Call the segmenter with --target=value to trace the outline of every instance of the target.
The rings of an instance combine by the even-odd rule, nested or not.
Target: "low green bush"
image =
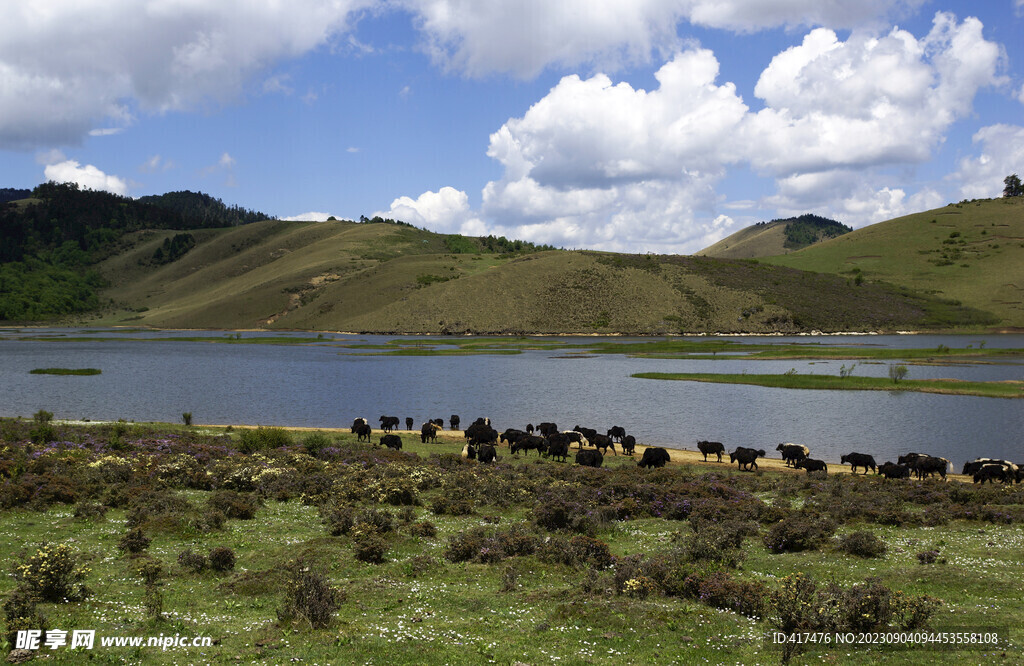
[[[83,581],[91,570],[79,563],[80,555],[67,543],[60,544],[44,544],[31,555],[26,554],[14,568],[13,573],[15,580],[23,583],[43,601],[58,603],[83,600],[91,593]]]
[[[791,514],[771,527],[762,539],[766,548],[772,553],[797,552],[817,549],[835,532],[836,524],[832,519],[825,516],[807,512],[796,512]]]
[[[254,429],[243,429],[239,431],[237,448],[240,452],[249,454],[268,449],[274,449],[289,446],[293,443],[291,436],[286,430],[276,427],[261,427]]]
[[[209,566],[209,562],[207,556],[201,553],[196,553],[190,549],[180,552],[177,558],[179,565],[184,569],[193,573],[201,573]]]
[[[370,532],[357,535],[353,542],[354,557],[359,561],[374,564],[381,564],[386,561],[387,543],[377,532]]]
[[[837,548],[842,552],[862,558],[879,558],[884,556],[887,550],[887,544],[873,533],[868,531],[857,531],[842,536],[838,542]]]
[[[142,552],[149,548],[151,541],[143,532],[140,528],[132,528],[119,540],[117,548],[123,552],[133,554],[137,554]]]
[[[279,620],[286,621],[299,620],[308,623],[311,628],[318,629],[326,627],[345,599],[344,593],[332,585],[324,573],[310,564],[300,561],[289,567],[283,606],[278,611]]]
[[[38,595],[29,585],[19,585],[8,595],[3,604],[3,608],[6,630],[6,639],[9,646],[15,646],[18,631],[37,630],[45,631],[49,625],[47,618],[37,607]]]
[[[234,569],[237,558],[235,553],[230,547],[222,546],[217,546],[210,550],[208,557],[210,568],[218,572],[226,572]]]
[[[218,490],[208,497],[207,505],[210,509],[220,511],[229,519],[250,520],[254,518],[261,502],[255,495],[229,490]]]

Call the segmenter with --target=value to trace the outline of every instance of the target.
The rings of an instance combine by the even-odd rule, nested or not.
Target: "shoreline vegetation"
[[[1002,381],[978,382],[950,379],[930,379],[916,380],[902,379],[895,383],[892,379],[877,377],[840,377],[829,375],[805,374],[728,374],[706,373],[666,373],[648,372],[632,374],[632,378],[678,381],[692,381],[712,383],[741,384],[775,388],[820,390],[852,390],[907,391],[953,395],[967,395],[998,398],[1024,398],[1024,381],[1006,380]]]
[[[244,335],[255,331],[241,331],[218,336],[175,336],[140,338],[53,334],[24,335],[11,339],[55,342],[112,341],[153,342],[196,342],[230,344],[309,345],[334,346],[350,351],[342,353],[408,356],[434,356],[468,354],[514,354],[526,351],[559,351],[592,354],[620,354],[649,358],[685,358],[697,360],[737,359],[754,360],[894,360],[931,363],[963,363],[1024,360],[1024,348],[986,348],[984,340],[955,348],[942,344],[935,348],[888,348],[871,346],[870,337],[860,346],[834,345],[824,342],[748,343],[730,339],[656,339],[636,338],[628,340],[581,342],[567,340],[579,337],[627,337],[623,336],[490,336],[447,338],[427,338],[415,336],[398,336],[381,343],[366,343],[335,336],[352,334],[320,333],[316,336]]]
[[[301,426],[285,424],[214,424],[194,422],[188,426],[168,422],[144,421],[73,419],[52,419],[51,424],[71,427],[164,429],[172,431],[191,432],[212,436],[226,436],[237,438],[240,431],[283,431],[292,434],[294,440],[312,434],[321,434],[331,437],[354,439],[350,427],[314,426]],[[638,462],[647,448],[664,447],[670,456],[669,465],[676,467],[693,467],[708,471],[735,471],[735,463],[728,463],[728,450],[724,455],[722,463],[716,462],[713,454],[706,460],[700,451],[671,443],[655,442],[643,443],[637,442],[633,458],[620,452],[605,455],[605,463],[614,465],[627,461]],[[758,468],[761,472],[805,476],[807,472],[787,466],[782,458],[771,457],[779,454],[772,450],[767,452],[769,457],[757,458]],[[436,433],[439,444],[449,445],[451,451],[459,453],[464,442],[463,431],[446,429]],[[402,437],[406,447],[420,452],[420,431],[397,428],[391,432]],[[959,474],[956,469],[946,474],[949,480],[973,484],[972,476]],[[850,469],[838,460],[824,460],[837,473]],[[537,457],[525,454],[512,459],[527,462]],[[9,419],[30,422],[28,418],[0,416],[0,420]],[[383,432],[374,426],[373,437],[378,439]],[[570,449],[570,459],[574,456],[577,449],[574,443]],[[426,444],[421,449],[435,451],[435,446]],[[504,454],[508,452],[508,445],[503,445]]]
[[[700,463],[698,452],[673,451],[665,469],[639,469],[636,457],[608,455],[601,470],[511,452],[500,445],[498,462],[488,465],[461,459],[462,432],[442,431],[436,443],[421,443],[417,432],[400,431],[401,451],[359,442],[347,427],[330,429],[59,421],[42,411],[31,419],[0,419],[0,458],[7,477],[0,493],[0,530],[17,537],[0,540],[0,558],[14,575],[0,579],[8,636],[18,629],[95,629],[97,658],[167,664],[185,661],[221,663],[354,663],[475,665],[481,663],[728,663],[961,664],[989,654],[1019,655],[1024,612],[1019,580],[1024,486],[885,479],[834,468],[829,475],[784,469],[781,460],[767,459],[757,472],[738,472],[734,463]],[[939,650],[875,644],[772,643],[777,634],[953,631],[986,631],[986,644]],[[212,645],[172,650],[101,646],[101,636],[211,636]],[[71,663],[75,657],[64,647],[37,652]]]
[[[102,371],[100,369],[92,368],[73,369],[67,368],[37,368],[28,372],[32,374],[63,375],[80,376],[100,375]]]

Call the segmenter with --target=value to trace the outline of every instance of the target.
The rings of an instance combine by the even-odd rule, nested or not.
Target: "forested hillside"
[[[229,226],[268,218],[264,214],[226,205],[202,193],[177,192],[143,201],[104,192],[79,189],[76,184],[41,184],[32,191],[5,189],[0,194],[0,320],[39,320],[55,316],[94,310],[101,303],[97,291],[105,284],[93,267],[100,261],[126,249],[125,235],[144,229],[167,229],[186,230]]]
[[[171,192],[165,194],[140,197],[138,202],[177,212],[185,220],[202,227],[228,227],[271,219],[269,215],[234,205],[228,206],[221,200],[200,192],[194,193],[188,190]]]

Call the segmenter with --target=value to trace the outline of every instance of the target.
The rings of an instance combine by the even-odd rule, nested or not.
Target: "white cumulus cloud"
[[[909,14],[926,2],[924,0],[792,0],[769,2],[762,0],[690,0],[685,2],[688,18],[693,23],[713,27],[748,32],[777,27],[802,27],[826,25],[840,29],[849,29],[876,25],[882,21],[895,19]]]
[[[914,191],[892,185],[893,171],[928,161],[943,142],[952,124],[970,114],[979,89],[1004,85],[1002,47],[984,38],[980,21],[939,12],[928,35],[919,38],[900,28],[878,33],[859,29],[842,41],[833,29],[817,28],[768,63],[754,90],[763,107],[752,111],[729,82],[719,82],[719,64],[711,50],[693,48],[677,53],[656,72],[657,87],[641,90],[602,73],[590,77],[566,76],[520,117],[510,119],[491,135],[487,154],[502,165],[504,174],[483,187],[480,211],[470,210],[465,194],[450,188],[395,200],[388,215],[440,230],[461,231],[467,218],[493,233],[562,246],[634,251],[694,252],[734,231],[742,223],[718,211],[731,209],[717,191],[729,168],[749,168],[775,181],[776,191],[758,203],[783,215],[816,212],[857,226],[943,204],[941,194],[926,186]],[[835,3],[821,5],[839,11]]]
[[[475,217],[471,210],[466,192],[450,187],[442,187],[436,192],[431,191],[425,192],[415,199],[407,196],[399,197],[392,202],[389,211],[374,213],[385,217],[401,220],[414,225],[424,227],[442,233],[461,233],[469,235],[480,235],[486,228],[480,220]]]
[[[44,173],[47,180],[62,183],[74,182],[83,188],[100,191],[105,191],[120,195],[127,195],[128,186],[125,180],[113,175],[108,175],[95,166],[90,164],[83,166],[75,160],[64,160],[66,161],[48,165],[44,168]]]
[[[981,23],[971,17],[958,24],[954,16],[940,12],[935,18],[932,31],[920,41],[899,28],[880,38],[857,33],[842,43],[831,29],[815,29],[800,44],[776,56],[761,75],[754,92],[767,106],[749,118],[744,129],[745,144],[751,147],[750,162],[762,172],[785,175],[848,167],[920,162],[929,158],[953,122],[970,113],[977,90],[1003,82],[998,72],[1003,56],[1000,46],[983,38]]]
[[[982,148],[977,156],[962,159],[957,172],[951,175],[953,180],[961,183],[960,194],[962,199],[988,198],[1001,196],[1004,178],[1014,173],[1024,176],[1024,127],[1002,124],[982,128],[974,135],[973,142]]]
[[[285,221],[308,221],[321,222],[326,221],[330,218],[341,219],[330,213],[314,211],[311,211],[306,213],[280,218]]]
[[[426,50],[440,66],[474,76],[502,72],[529,79],[548,67],[589,65],[606,72],[676,51],[681,47],[677,26],[686,23],[745,32],[774,28],[828,25],[840,29],[873,26],[884,20],[898,18],[921,6],[925,0],[789,0],[782,2],[750,0],[547,0],[400,0],[396,2],[414,15],[414,21],[423,36]]]
[[[348,28],[351,13],[372,4],[374,0],[305,0],[300,8],[273,0],[220,0],[211,3],[192,0],[17,0],[5,6],[0,29],[0,149],[20,149],[78,143],[98,121],[126,124],[140,108],[144,112],[190,109],[208,101],[221,102],[237,97],[250,78],[277,60],[300,55],[324,43]]]

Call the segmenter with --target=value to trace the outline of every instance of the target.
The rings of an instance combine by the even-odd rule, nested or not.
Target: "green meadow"
[[[872,475],[741,472],[726,464],[672,464],[661,470],[642,470],[627,456],[609,456],[600,470],[499,450],[499,462],[487,466],[460,458],[461,436],[444,433],[435,445],[403,431],[401,452],[376,448],[343,431],[192,427],[120,423],[83,426],[5,419],[1,420],[0,554],[10,575],[1,581],[7,634],[19,628],[92,629],[100,636],[207,636],[213,645],[201,648],[97,647],[90,651],[42,650],[53,663],[79,663],[86,658],[113,663],[629,664],[764,663],[924,664],[1019,663],[1024,622],[1024,491],[1021,486],[983,486],[934,480],[890,482]],[[830,633],[977,631],[999,642],[982,646],[951,648],[816,644],[785,653],[771,638],[782,629]]]

